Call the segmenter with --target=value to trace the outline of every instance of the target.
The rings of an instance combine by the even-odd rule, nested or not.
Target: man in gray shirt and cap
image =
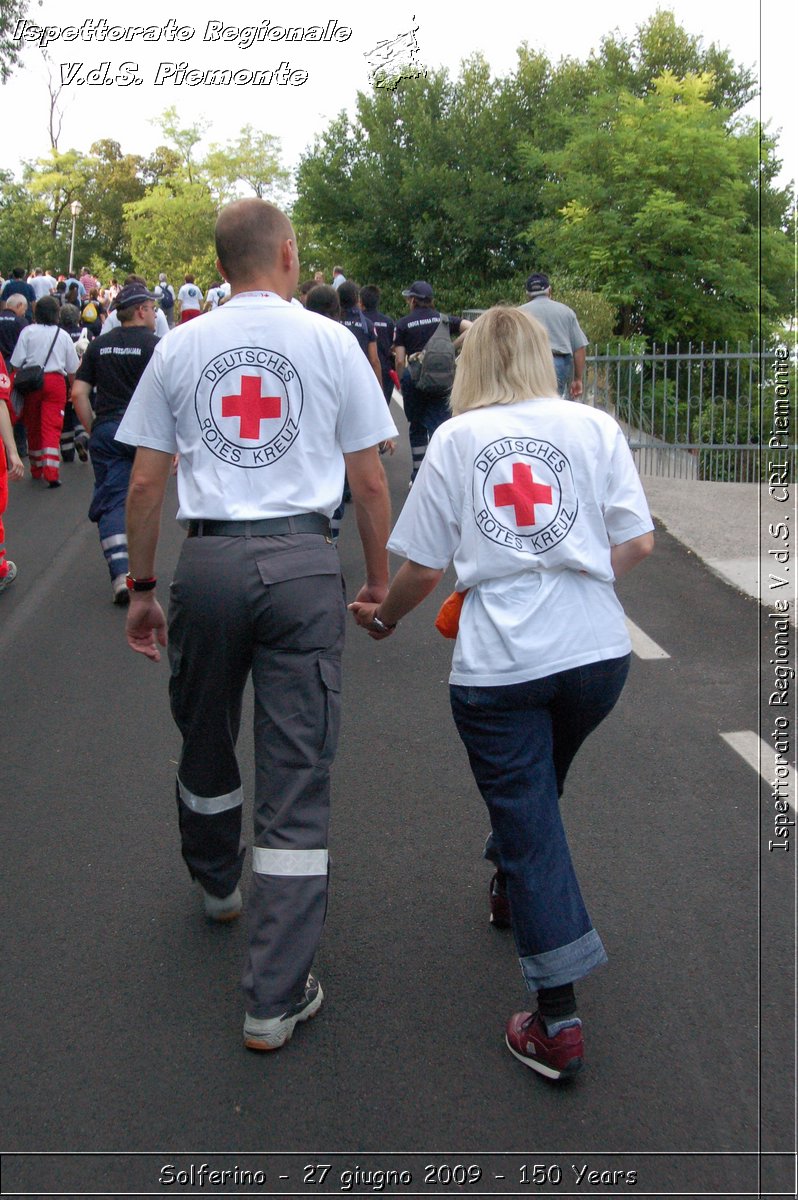
[[[532,273],[526,281],[526,291],[530,301],[521,306],[521,310],[530,314],[546,329],[550,341],[559,391],[563,398],[579,399],[583,393],[583,378],[585,359],[585,350],[588,340],[573,310],[567,306],[551,299],[551,287],[549,277],[541,273]]]

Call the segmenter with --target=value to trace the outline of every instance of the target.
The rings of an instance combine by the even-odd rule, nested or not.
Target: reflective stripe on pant
[[[32,477],[37,478],[44,477],[49,483],[59,480],[60,454],[60,437],[66,399],[66,380],[60,373],[48,372],[44,376],[44,386],[39,390],[28,395],[25,399],[23,413]]]
[[[60,438],[66,400],[66,379],[61,373],[45,372],[43,388],[30,394],[25,399],[23,416],[28,442],[31,473],[34,478],[44,477],[48,482],[58,481],[60,461]]]
[[[90,520],[97,523],[100,540],[112,580],[128,572],[127,540],[125,530],[125,505],[135,452],[135,448],[115,440],[119,419],[95,423],[89,443],[92,466],[95,478],[95,487],[88,515]]]
[[[190,537],[184,544],[171,592],[169,619],[170,694],[173,714],[184,738],[178,773],[178,799],[183,855],[191,872],[209,892],[222,897],[233,891],[241,872],[241,780],[235,752],[244,686],[251,670],[255,694],[255,771],[253,878],[249,901],[249,953],[243,981],[249,1014],[259,1017],[275,1016],[300,999],[323,927],[327,901],[327,840],[331,766],[337,744],[340,715],[340,666],[345,614],[338,554],[324,535],[302,534],[281,537]]]

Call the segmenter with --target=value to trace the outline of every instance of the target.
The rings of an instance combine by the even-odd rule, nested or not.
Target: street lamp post
[[[73,272],[74,251],[75,237],[76,220],[82,210],[82,205],[78,200],[74,200],[71,204],[70,208],[72,216],[72,224],[71,241],[69,263],[69,275],[72,276]]]

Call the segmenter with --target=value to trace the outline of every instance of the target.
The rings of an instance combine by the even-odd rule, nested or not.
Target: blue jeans
[[[125,525],[125,505],[135,452],[135,447],[116,441],[115,437],[121,418],[96,423],[91,434],[89,446],[95,479],[95,488],[88,515],[90,520],[97,523],[101,545],[112,580],[128,572],[128,558]]]
[[[606,961],[606,953],[588,915],[575,874],[560,813],[559,800],[570,765],[582,742],[613,708],[623,688],[631,659],[627,657],[596,662],[518,684],[482,688],[451,685],[450,692],[452,712],[478,787],[489,810],[493,834],[490,854],[506,877],[513,926],[522,972],[530,991],[571,983]]]
[[[574,363],[572,355],[553,355],[553,360],[557,382],[558,393],[565,399],[570,399],[570,385],[573,379]]]

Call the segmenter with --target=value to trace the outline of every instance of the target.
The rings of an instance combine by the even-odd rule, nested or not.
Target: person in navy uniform
[[[143,284],[131,283],[122,288],[115,302],[120,324],[101,338],[93,340],[86,350],[72,386],[72,401],[81,426],[92,429],[89,446],[95,478],[95,485],[88,518],[97,524],[101,547],[109,570],[114,605],[126,606],[130,595],[127,585],[128,559],[125,525],[125,506],[135,450],[116,439],[115,435],[128,404],[158,344],[155,332],[156,298]]]
[[[340,323],[354,335],[370,364],[378,382],[382,387],[382,372],[378,356],[377,339],[372,322],[362,311],[359,306],[359,289],[355,283],[347,280],[337,290],[341,310]]]
[[[394,335],[394,349],[397,373],[399,374],[405,414],[409,424],[408,432],[412,458],[411,485],[425,456],[429,439],[437,427],[451,415],[448,396],[432,400],[426,398],[413,384],[407,365],[409,358],[424,349],[440,323],[441,313],[434,307],[432,287],[427,281],[417,280],[401,294],[407,299],[410,311],[396,323]],[[450,320],[450,332],[456,336],[470,328],[471,321],[452,316]]]
[[[377,341],[377,352],[381,368],[383,392],[387,403],[391,401],[394,385],[391,373],[394,369],[393,344],[395,324],[392,318],[378,310],[381,293],[376,285],[366,285],[360,289],[360,307],[373,326]]]
[[[20,294],[25,298],[27,305],[25,316],[30,323],[33,319],[33,307],[36,302],[36,296],[34,290],[25,279],[25,272],[23,268],[14,268],[10,279],[6,281],[0,293],[0,300],[7,302],[11,295]]]

